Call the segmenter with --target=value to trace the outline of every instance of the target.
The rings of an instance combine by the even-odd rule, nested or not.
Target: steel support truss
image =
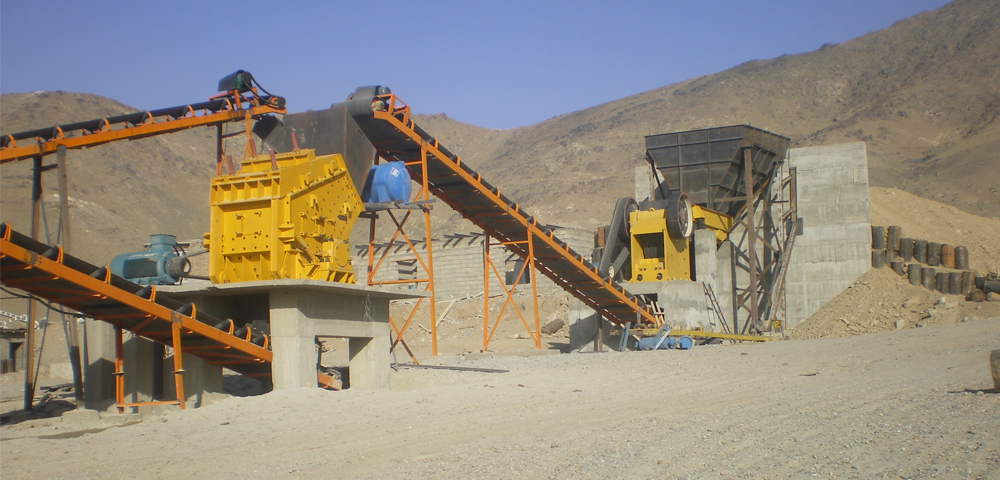
[[[485,234],[483,242],[484,252],[483,332],[483,341],[482,352],[488,351],[488,347],[509,304],[520,320],[535,345],[536,349],[541,350],[541,336],[539,321],[537,290],[534,248],[531,232],[527,231],[527,240],[523,241],[503,242],[492,242],[489,234]],[[494,264],[490,255],[491,246],[509,247],[517,244],[522,250],[526,247],[529,253],[527,261],[523,263],[520,269],[516,271],[515,280],[509,289],[499,271]],[[525,272],[528,271],[531,287],[531,296],[533,311],[533,330],[514,300],[513,294]],[[491,326],[491,317],[489,307],[489,287],[491,270],[505,294],[505,300],[503,304]]]
[[[366,285],[370,286],[411,284],[424,285],[424,291],[430,292],[429,303],[429,332],[431,339],[431,356],[438,356],[436,301],[434,286],[430,194],[426,179],[426,151],[422,151],[420,161],[406,163],[408,168],[419,168],[423,173],[419,188],[414,197],[414,201],[404,205],[378,206],[366,205],[366,213],[362,216],[367,216],[370,222],[367,261]],[[378,281],[374,278],[389,253],[391,246],[395,244],[397,238],[401,238],[419,266],[424,276],[416,278]],[[395,337],[390,348],[391,353],[399,344],[403,347],[415,365],[420,363],[405,340],[404,336],[425,298],[419,298],[401,326],[389,315],[389,323]],[[374,256],[375,250],[376,224],[379,212],[384,212],[393,223],[395,230],[378,260]],[[413,240],[405,233],[404,228],[415,208],[419,209],[423,217],[425,254],[423,258]],[[394,211],[404,213],[399,219]]]
[[[799,230],[799,219],[797,215],[797,180],[795,168],[789,168],[785,160],[775,162],[772,172],[756,172],[765,174],[767,179],[758,191],[753,190],[752,174],[745,174],[745,205],[736,217],[733,223],[744,227],[735,241],[735,269],[746,274],[735,276],[732,331],[746,336],[753,329],[760,333],[768,331],[784,333],[785,319],[785,279],[795,240]],[[743,152],[745,172],[752,172],[753,168],[750,149],[746,147]]]

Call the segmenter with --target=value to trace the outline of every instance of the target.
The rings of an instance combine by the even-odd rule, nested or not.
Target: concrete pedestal
[[[265,319],[270,326],[273,389],[317,387],[317,337],[349,338],[350,377],[346,383],[350,388],[367,389],[389,388],[390,354],[389,301],[429,296],[429,292],[397,291],[309,280],[280,280],[213,285],[206,282],[192,282],[179,286],[160,286],[157,292],[183,302],[193,302],[198,310],[220,318],[232,318],[239,324]],[[159,398],[174,399],[173,364],[153,342],[126,334],[124,345],[125,391],[127,402],[144,402]],[[88,327],[89,363],[86,370],[86,406],[91,409],[104,410],[114,407],[114,328],[103,322],[89,322]],[[222,391],[222,368],[185,352],[183,358],[185,396],[189,407],[200,407],[206,394]]]
[[[350,388],[365,389],[389,388],[390,352],[389,301],[429,296],[428,292],[390,290],[311,280],[276,280],[199,286],[194,284],[177,287],[165,287],[159,290],[181,301],[194,302],[199,310],[221,318],[231,318],[243,321],[268,320],[270,327],[272,359],[272,380],[274,389],[286,389],[317,386],[317,362],[316,339],[325,337],[348,338],[350,359],[348,384]]]

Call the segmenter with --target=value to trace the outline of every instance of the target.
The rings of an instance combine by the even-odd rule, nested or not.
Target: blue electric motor
[[[686,350],[692,348],[693,344],[693,340],[687,336],[683,336],[678,338],[670,337],[664,338],[661,344],[660,341],[662,337],[658,336],[643,338],[638,341],[637,348],[641,350],[653,350],[659,342],[659,349],[675,349]]]
[[[140,285],[171,285],[176,284],[183,278],[189,276],[191,269],[191,263],[181,246],[177,243],[175,235],[161,234],[150,235],[150,242],[145,251],[122,254],[114,257],[110,265],[112,273]]]
[[[395,202],[408,203],[411,192],[411,179],[403,161],[397,161],[372,166],[368,173],[364,188],[361,193],[362,203],[386,203]]]

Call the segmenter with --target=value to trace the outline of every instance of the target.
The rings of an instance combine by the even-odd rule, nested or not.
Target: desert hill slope
[[[141,250],[150,233],[168,233],[177,235],[179,240],[199,239],[208,227],[208,180],[214,173],[214,130],[204,128],[132,141],[118,142],[66,153],[71,204],[72,251],[91,261],[103,264],[119,253]],[[99,96],[64,92],[37,92],[26,94],[3,95],[0,99],[0,125],[4,134],[131,112],[135,109]],[[0,203],[3,221],[11,222],[15,229],[27,234],[30,230],[31,161],[3,164]],[[57,181],[55,170],[43,174],[43,198],[51,242],[55,242],[58,216]],[[56,162],[53,156],[45,159],[46,164]]]
[[[536,125],[502,132],[504,138],[488,141],[449,137],[447,127],[438,134],[438,120],[425,127],[446,142],[473,145],[473,149],[453,148],[494,182],[507,188],[509,196],[536,208],[535,213],[551,223],[587,223],[591,216],[605,223],[615,197],[632,195],[633,166],[642,165],[644,135],[733,124],[746,123],[789,136],[796,147],[864,140],[868,145],[872,185],[897,187],[923,197],[938,200],[971,213],[995,218],[1000,212],[997,174],[1000,170],[1000,36],[1000,3],[988,0],[959,0],[942,8],[905,19],[888,28],[839,45],[829,45],[814,52],[749,62],[725,71],[675,84],[551,119]],[[454,129],[486,140],[497,132]],[[483,149],[492,149],[487,162],[477,163]]]
[[[993,219],[1000,214],[997,174],[1000,164],[1000,28],[1000,3],[990,0],[958,0],[935,11],[926,12],[848,42],[804,54],[751,61],[722,72],[692,79],[565,115],[532,126],[500,131],[460,123],[442,115],[416,115],[416,122],[546,223],[591,228],[607,221],[616,197],[633,195],[633,167],[643,165],[643,137],[649,134],[746,122],[793,138],[793,147],[864,140],[869,146],[870,179],[875,186],[894,187]],[[73,215],[74,249],[96,262],[106,262],[114,253],[136,250],[151,233],[175,233],[180,239],[198,238],[207,227],[208,179],[213,171],[212,130],[199,129],[137,141],[117,143],[70,153],[71,196],[78,212]],[[0,130],[7,133],[135,110],[116,102],[87,94],[40,92],[0,97]],[[29,162],[3,166],[2,218],[27,232]],[[438,232],[471,229],[470,225],[442,207],[436,210]],[[46,174],[46,190],[50,219],[55,219],[55,176]],[[406,85],[392,85],[405,101]],[[419,105],[416,110],[434,109],[433,105]]]

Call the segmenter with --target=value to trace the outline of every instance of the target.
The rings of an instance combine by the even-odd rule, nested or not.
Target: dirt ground
[[[508,370],[504,373],[403,369],[392,374],[393,390],[372,392],[305,389],[226,399],[201,409],[147,416],[138,424],[117,427],[106,420],[70,424],[57,418],[9,424],[0,429],[3,478],[553,478],[782,478],[797,477],[870,478],[1000,478],[1000,392],[993,390],[988,365],[988,351],[1000,347],[1000,318],[847,337],[694,348],[689,351],[571,354],[528,357],[499,356],[461,362],[460,366]]]

